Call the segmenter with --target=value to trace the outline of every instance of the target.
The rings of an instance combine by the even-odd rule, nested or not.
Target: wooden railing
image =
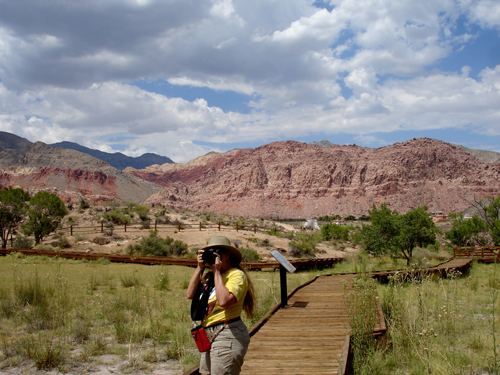
[[[496,258],[498,262],[499,257],[497,257],[497,254],[500,254],[500,247],[492,246],[486,246],[482,247],[454,247],[453,252],[455,258],[470,258],[475,259],[486,262],[494,262]]]

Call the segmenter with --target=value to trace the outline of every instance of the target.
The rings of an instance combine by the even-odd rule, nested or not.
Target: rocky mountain
[[[485,163],[500,163],[500,152],[489,151],[477,149],[471,149],[460,145],[452,144],[452,145],[465,151],[479,160]],[[325,139],[321,140],[323,141],[318,142],[314,141],[309,144],[312,145],[324,147],[328,148],[334,145],[334,144]]]
[[[51,146],[74,150],[90,155],[108,163],[119,170],[123,170],[128,167],[139,169],[142,169],[152,165],[169,164],[174,163],[170,158],[151,153],[147,153],[137,157],[130,157],[121,153],[110,153],[88,148],[72,142],[63,141],[58,143],[51,144]]]
[[[165,204],[181,209],[185,208],[234,214],[270,217],[304,218],[329,214],[351,215],[358,216],[366,213],[375,204],[386,203],[389,208],[403,212],[426,204],[431,211],[460,212],[469,207],[474,196],[500,195],[500,165],[483,163],[460,148],[444,142],[426,138],[420,138],[376,149],[365,148],[353,145],[343,146],[333,145],[328,148],[291,141],[271,143],[255,149],[235,150],[206,157],[204,161],[187,165],[177,165],[175,169],[161,168],[129,171],[134,175],[164,186],[163,190],[149,197],[145,202],[151,204]]]
[[[0,151],[7,149],[12,149],[16,150],[21,149],[26,149],[30,147],[32,143],[28,140],[24,138],[18,136],[11,133],[0,131]]]
[[[7,186],[21,187],[31,193],[43,190],[55,193],[66,201],[76,201],[82,196],[92,203],[108,200],[128,200],[140,203],[158,191],[161,187],[151,182],[145,181],[140,178],[118,170],[107,163],[91,156],[77,151],[50,146],[40,142],[36,142],[27,148],[5,149],[0,152],[0,185]]]

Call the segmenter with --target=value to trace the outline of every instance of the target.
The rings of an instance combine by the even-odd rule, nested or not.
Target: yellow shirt
[[[243,308],[243,304],[248,288],[248,282],[244,272],[236,268],[232,268],[223,274],[222,275],[222,279],[225,286],[236,298],[237,302],[226,309],[222,308],[217,302],[217,299],[214,287],[208,301],[208,309],[209,313],[202,322],[202,325],[206,327],[218,323],[227,321],[236,318],[240,316]]]

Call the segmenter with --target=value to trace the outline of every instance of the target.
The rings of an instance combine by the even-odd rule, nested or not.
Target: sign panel
[[[282,255],[277,249],[270,251],[270,254],[285,268],[288,272],[292,273],[296,271],[296,268]]]

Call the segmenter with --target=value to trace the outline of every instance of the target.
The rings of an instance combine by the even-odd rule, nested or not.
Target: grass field
[[[0,258],[0,368],[15,369],[28,365],[41,370],[55,368],[62,372],[83,373],[93,366],[99,366],[103,355],[116,355],[123,361],[119,373],[151,372],[159,363],[171,361],[177,364],[177,374],[191,367],[198,362],[198,354],[190,334],[189,302],[185,297],[187,285],[193,270],[187,267],[114,264],[104,261],[89,262],[39,257],[25,257],[15,254]],[[386,285],[372,285],[378,292],[388,324],[388,333],[381,339],[370,341],[362,354],[358,352],[356,374],[497,374],[500,367],[500,358],[497,346],[500,272],[495,265],[474,264],[468,275],[451,275],[445,280],[430,278],[419,282],[407,283],[396,279]],[[395,263],[390,259],[373,259],[363,256],[353,256],[349,261],[338,265],[333,269],[288,274],[288,290],[292,289],[319,274],[350,272],[404,267],[404,263]],[[244,319],[247,326],[251,326],[279,301],[279,272],[260,271],[250,273],[258,294],[259,308],[253,320]]]

